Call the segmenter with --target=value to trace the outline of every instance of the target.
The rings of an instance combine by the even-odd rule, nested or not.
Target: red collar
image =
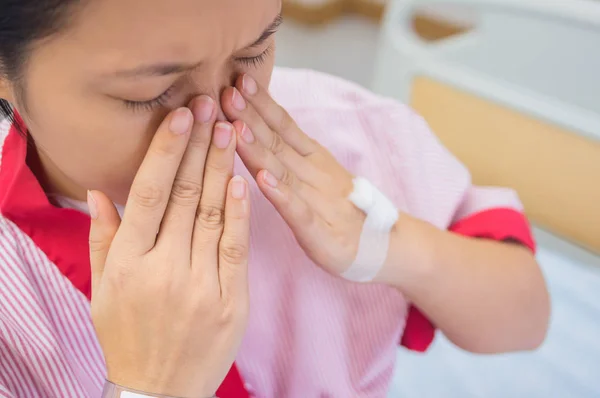
[[[51,204],[35,176],[26,163],[28,144],[27,138],[18,132],[17,125],[24,125],[22,119],[15,114],[15,122],[11,127],[3,145],[0,170],[0,212],[26,233],[47,256],[73,284],[76,288],[82,292],[89,298],[91,293],[90,282],[90,271],[87,236],[89,232],[90,221],[88,216],[76,210],[59,208]]]
[[[34,174],[26,163],[28,144],[27,137],[19,132],[18,126],[25,126],[19,114],[15,114],[15,122],[11,127],[3,145],[0,160],[0,213],[15,224],[30,237],[33,241],[72,283],[79,290],[89,299],[91,295],[91,277],[89,260],[88,239],[90,224],[89,216],[77,210],[56,207],[49,200]],[[219,396],[223,398],[242,398],[248,396],[238,372],[234,366],[226,378],[219,391]]]

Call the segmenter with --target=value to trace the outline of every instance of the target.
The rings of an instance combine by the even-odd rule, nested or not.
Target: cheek
[[[54,61],[62,57],[46,58],[38,54],[38,60],[30,64],[37,66],[29,69],[27,76],[27,108],[30,113],[23,115],[33,138],[39,151],[69,183],[85,189],[98,189],[103,191],[116,202],[123,203],[126,198],[132,181],[146,153],[156,127],[162,119],[160,112],[135,114],[119,107],[114,101],[103,96],[85,86],[86,78],[82,76],[79,69],[68,70],[62,62]],[[46,77],[53,76],[52,80]]]
[[[78,106],[74,103],[70,106],[71,111],[65,112],[50,105],[39,110],[28,123],[33,138],[38,148],[70,182],[84,189],[100,189],[115,201],[122,203],[127,196],[130,185],[147,150],[153,134],[152,125],[156,123],[151,116],[132,116],[125,112],[121,115],[108,110],[103,106],[96,106],[93,101],[88,101],[85,106]]]

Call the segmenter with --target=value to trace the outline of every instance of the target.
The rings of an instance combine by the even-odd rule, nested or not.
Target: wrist
[[[189,397],[179,397],[170,395],[150,393],[141,391],[134,389],[129,388],[113,383],[107,380],[103,389],[102,398],[187,398]],[[218,398],[214,395],[210,394],[208,395],[203,395],[188,398]]]
[[[383,283],[395,287],[404,293],[414,283],[431,271],[435,263],[434,257],[435,253],[436,241],[443,232],[428,223],[413,217],[405,213],[401,213],[397,222],[391,232],[387,259],[384,266],[378,276],[376,282]]]

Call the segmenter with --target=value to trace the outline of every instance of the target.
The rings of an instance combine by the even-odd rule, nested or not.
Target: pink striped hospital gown
[[[247,332],[236,362],[220,390],[221,398],[256,397],[296,398],[323,397],[384,397],[389,386],[399,343],[412,350],[425,351],[433,338],[434,326],[396,290],[387,286],[353,284],[327,274],[308,260],[279,216],[252,184],[253,213],[250,270],[251,312]],[[90,274],[87,247],[89,220],[84,207],[62,208],[50,203],[26,162],[27,142],[7,120],[0,127],[0,373],[0,397],[99,397],[105,372],[102,354],[95,336],[89,313]],[[515,239],[534,249],[529,227],[516,194],[508,189],[474,187],[468,172],[436,139],[423,120],[406,106],[374,95],[354,85],[316,72],[276,69],[271,88],[274,98],[287,108],[302,128],[324,145],[354,174],[365,176],[382,189],[401,209],[438,227],[469,236],[498,240]],[[236,172],[250,177],[241,163]]]

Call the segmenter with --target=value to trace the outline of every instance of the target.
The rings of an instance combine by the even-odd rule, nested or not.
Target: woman
[[[487,353],[534,349],[544,340],[549,312],[547,292],[533,253],[534,243],[517,199],[509,190],[473,187],[467,171],[438,143],[423,121],[406,107],[336,79],[306,71],[276,70],[273,75],[274,35],[280,22],[280,1],[136,0],[2,0],[0,27],[1,96],[7,117],[1,130],[0,175],[0,397],[211,396],[218,390],[219,397],[385,397],[391,377],[397,343],[423,352],[433,339],[433,324],[464,350]],[[374,207],[360,205],[366,193],[374,198]]]

